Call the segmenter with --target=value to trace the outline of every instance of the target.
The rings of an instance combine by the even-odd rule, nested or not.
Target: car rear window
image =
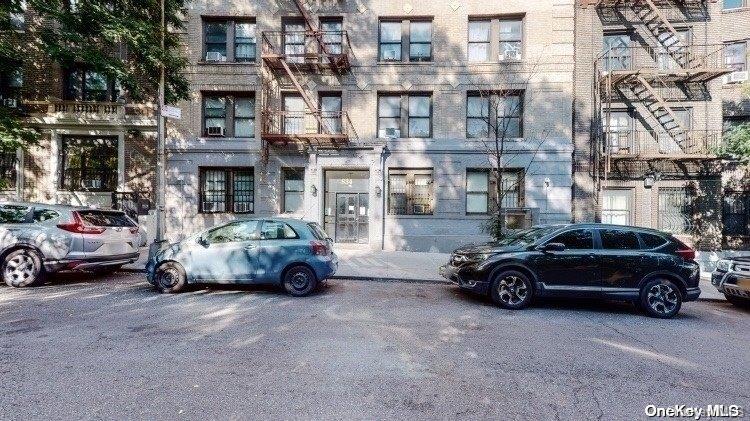
[[[663,237],[658,235],[647,233],[639,233],[640,237],[644,244],[646,249],[653,249],[661,247],[665,245],[668,241]]]
[[[600,233],[603,249],[632,250],[640,249],[640,244],[637,236],[634,232],[621,230],[607,229],[602,229]]]
[[[0,223],[25,223],[30,222],[30,217],[29,213],[31,208],[24,206],[8,205],[0,206]]]
[[[315,223],[308,223],[308,226],[316,239],[321,240],[325,240],[329,237],[328,236],[325,231],[321,228],[319,224]]]
[[[136,225],[131,219],[122,212],[91,210],[76,211],[84,222],[90,225],[102,227],[135,227]]]

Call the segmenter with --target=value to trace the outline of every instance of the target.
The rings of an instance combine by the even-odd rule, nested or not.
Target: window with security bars
[[[750,236],[750,191],[730,191],[724,193],[723,204],[723,234],[727,236]]]
[[[433,214],[434,201],[433,190],[433,173],[432,169],[409,170],[398,169],[400,170],[390,170],[388,179],[389,195],[388,201],[389,207],[389,214],[396,215],[429,215]]]
[[[200,173],[200,213],[254,213],[254,169],[250,168],[201,168]]]
[[[61,168],[60,189],[71,191],[116,191],[118,178],[118,139],[114,137],[82,136],[62,136],[60,154]]]
[[[693,230],[694,201],[692,192],[687,188],[681,187],[660,188],[658,194],[658,226],[660,230],[676,234],[691,234]]]
[[[6,152],[0,152],[0,189],[9,190],[16,188],[17,178],[17,166],[18,160],[16,151],[8,151]]]

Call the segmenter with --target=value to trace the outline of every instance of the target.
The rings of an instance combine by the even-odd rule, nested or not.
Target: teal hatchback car
[[[285,218],[260,218],[233,221],[195,234],[158,252],[146,265],[147,280],[160,291],[166,293],[178,292],[191,283],[260,284],[279,284],[292,296],[304,296],[313,292],[319,283],[335,273],[338,266],[338,260],[332,249],[332,241],[317,223]]]

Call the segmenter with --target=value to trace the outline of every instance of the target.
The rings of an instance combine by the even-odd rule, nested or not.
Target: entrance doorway
[[[350,171],[346,170],[329,170],[325,172],[324,227],[327,233],[333,236],[336,243],[352,243],[367,244],[369,240],[369,172],[365,170]]]

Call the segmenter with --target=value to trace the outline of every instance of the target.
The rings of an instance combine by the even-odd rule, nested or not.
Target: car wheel
[[[530,303],[533,297],[533,286],[529,278],[524,274],[517,271],[509,270],[496,275],[491,286],[491,297],[496,304],[504,308],[511,309],[521,309],[527,307]]]
[[[750,307],[750,299],[729,295],[725,294],[725,299],[726,297],[727,301],[736,306],[747,308]]]
[[[162,293],[176,293],[182,290],[186,284],[186,275],[182,266],[173,262],[167,262],[157,267],[154,279],[155,288]]]
[[[7,254],[3,260],[2,265],[2,275],[5,282],[8,286],[15,287],[24,287],[33,286],[41,282],[44,274],[44,272],[41,259],[36,252],[28,249],[20,249]]]
[[[660,318],[670,318],[677,314],[680,309],[682,302],[682,295],[678,287],[672,281],[665,279],[657,279],[649,282],[642,288],[640,295],[640,304],[642,309],[650,316]]]
[[[294,266],[285,273],[283,281],[283,285],[286,291],[291,295],[296,297],[307,296],[316,288],[317,284],[316,276],[312,270],[305,266]]]

